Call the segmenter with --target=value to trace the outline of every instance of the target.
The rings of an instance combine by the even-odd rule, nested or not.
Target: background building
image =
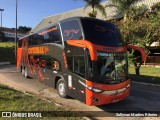
[[[38,31],[42,29],[51,25],[52,24],[56,23],[56,22],[67,18],[79,16],[84,17],[88,16],[88,13],[91,12],[91,8],[86,8],[84,11],[84,8],[81,8],[73,10],[58,14],[51,16],[46,17],[39,22],[41,23],[37,23],[39,24],[31,30],[31,33],[34,32]],[[160,44],[155,43],[157,44],[155,45],[159,45],[159,46],[152,45],[150,48],[150,53],[147,58],[146,64],[151,65],[160,65],[160,49]],[[105,18],[101,15],[102,14],[98,12],[100,11],[97,11],[97,15],[96,18],[104,20],[109,20],[114,19],[121,18],[124,16],[121,14],[117,14],[115,7],[106,7],[106,9],[107,17]],[[151,7],[157,3],[160,2],[160,0],[140,0],[134,5],[139,6],[140,6],[144,4],[146,7],[147,10],[148,8],[151,12]],[[103,2],[102,5],[104,6],[110,2]]]
[[[86,10],[83,9],[85,8],[81,8],[77,9],[69,11],[55,15],[46,17],[41,21],[40,22],[37,26],[32,29],[31,32],[35,32],[52,24],[58,21],[71,17],[81,16],[84,17],[88,16],[88,14],[91,10],[91,8],[86,8]],[[123,16],[119,14],[119,16],[117,13],[115,8],[113,7],[106,7],[106,10],[107,16],[105,19],[104,16],[100,15],[102,14],[98,12],[100,11],[97,11],[97,18],[99,19],[108,20],[113,19],[120,18]],[[139,6],[143,4],[146,5],[147,8],[151,10],[151,6],[152,6],[157,3],[160,2],[160,0],[141,0],[134,5]],[[102,5],[104,5],[104,6],[110,2],[103,2]]]
[[[2,33],[3,34],[1,38],[0,36],[0,42],[4,41],[3,42],[11,41],[9,42],[14,42],[15,40],[15,28],[4,28],[3,26]],[[18,32],[17,36],[18,38],[22,37],[26,35],[25,33]],[[2,38],[3,36],[3,40]]]

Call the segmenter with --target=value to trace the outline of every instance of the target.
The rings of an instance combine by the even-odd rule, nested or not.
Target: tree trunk
[[[127,14],[125,12],[123,22],[126,22],[127,20]]]
[[[96,13],[95,8],[96,7],[92,6],[92,12],[88,13],[89,17],[97,18],[96,17]]]
[[[139,64],[135,62],[134,64],[135,68],[135,72],[138,77],[140,74],[140,68],[142,64],[142,62],[139,63]]]
[[[138,68],[135,68],[136,75],[139,76],[140,74],[140,67],[136,67]]]
[[[95,11],[95,9],[93,5],[92,7],[92,13],[96,12]]]

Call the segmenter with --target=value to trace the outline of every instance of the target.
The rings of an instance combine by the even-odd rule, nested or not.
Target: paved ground
[[[65,99],[61,98],[57,95],[55,90],[47,86],[35,79],[27,79],[22,76],[16,69],[17,68],[13,65],[7,65],[3,66],[0,66],[0,83],[3,84],[7,85],[23,92],[25,92],[30,93],[43,98],[48,99],[57,103],[65,106],[78,111],[91,111],[90,114],[95,114],[96,112],[91,112],[93,111],[99,111],[98,113],[98,114],[110,116],[115,115],[114,111],[120,113],[124,111],[127,112],[141,112],[139,111],[154,113],[160,112],[160,87],[141,85],[133,83],[131,85],[131,93],[129,97],[125,100],[117,103],[99,106],[98,107],[92,106],[88,106],[74,99]],[[115,118],[113,119],[118,119],[119,120],[119,118]],[[101,111],[103,111],[103,112],[99,112]]]
[[[131,93],[129,97],[125,100],[117,103],[106,105],[100,106],[99,108],[103,109],[103,110],[112,112],[113,111],[132,111],[130,112],[138,111],[142,111],[155,112],[159,112],[160,114],[160,87],[151,86],[147,85],[143,85],[132,83],[131,86]]]

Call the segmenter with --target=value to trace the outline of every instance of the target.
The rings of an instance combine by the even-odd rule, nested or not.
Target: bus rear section
[[[75,17],[77,18],[70,18],[56,23],[56,29],[54,25],[33,34],[39,35],[33,39],[40,44],[34,45],[29,45],[29,41],[32,35],[31,35],[28,36],[22,39],[22,48],[20,44],[18,49],[17,66],[19,68],[28,68],[28,72],[31,73],[30,68],[28,67],[33,67],[38,66],[39,69],[35,69],[34,68],[35,74],[27,74],[30,76],[40,80],[48,85],[53,87],[57,89],[58,93],[61,97],[65,97],[70,96],[81,101],[89,105],[99,105],[111,103],[120,101],[126,99],[130,92],[130,80],[128,76],[127,48],[123,44],[121,40],[120,34],[116,26],[111,23],[95,19],[87,18]],[[37,47],[41,47],[44,46],[43,50],[38,53],[32,53],[30,49],[34,50]],[[30,58],[31,59],[35,58],[34,61],[36,64],[22,60],[26,58]],[[37,74],[40,69],[41,74]],[[50,39],[48,41],[47,34]],[[54,34],[49,33],[54,31]],[[18,43],[21,43],[20,39]],[[21,69],[21,70],[23,74],[23,69]],[[55,31],[58,30],[58,32]]]

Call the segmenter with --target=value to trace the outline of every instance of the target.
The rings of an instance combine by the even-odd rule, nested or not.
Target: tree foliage
[[[160,39],[160,33],[159,35],[160,29],[160,11],[152,12],[147,11],[149,10],[144,10],[143,8],[143,13],[142,13],[139,15],[136,14],[129,18],[131,19],[124,24],[123,25],[123,20],[114,20],[113,22],[117,25],[120,30],[122,37],[126,45],[127,44],[133,44],[138,45],[147,49],[150,44],[151,46],[151,44],[159,39]],[[140,10],[138,9],[137,9],[138,11]]]
[[[27,33],[33,28],[24,26],[19,26],[18,29],[18,31],[23,33]]]
[[[109,0],[109,4],[106,5],[106,7],[116,7],[118,13],[125,15],[124,16],[124,22],[128,21],[126,20],[131,16],[130,12],[131,14],[134,8],[135,10],[135,5],[134,5],[137,1],[141,1],[139,0]]]
[[[0,42],[5,42],[6,40],[6,38],[3,32],[0,31]]]
[[[104,0],[83,0],[85,3],[84,11],[87,7],[91,7],[92,9],[93,10],[89,13],[87,14],[91,17],[92,17],[96,18],[97,12],[96,10],[100,11],[103,17],[104,16],[106,19],[106,13],[105,8],[102,4],[101,6],[101,2]]]
[[[160,3],[155,5],[157,6],[156,7],[154,6],[153,5],[152,12],[148,11],[150,10],[143,9],[146,7],[143,5],[139,7],[138,7],[132,11],[132,15],[129,20],[125,22],[125,24],[124,25],[123,20],[115,20],[111,22],[113,22],[117,25],[120,30],[123,40],[125,44],[131,44],[140,46],[144,48],[149,55],[149,46],[154,42],[159,40],[160,42],[160,10],[159,12],[160,7]],[[133,51],[131,51],[129,55],[128,54],[129,59],[133,64],[134,62],[136,72],[138,73],[140,68],[140,64],[139,65],[136,63],[141,63],[138,61],[140,61],[139,56],[137,59],[135,56]],[[140,11],[142,12],[137,12]]]

